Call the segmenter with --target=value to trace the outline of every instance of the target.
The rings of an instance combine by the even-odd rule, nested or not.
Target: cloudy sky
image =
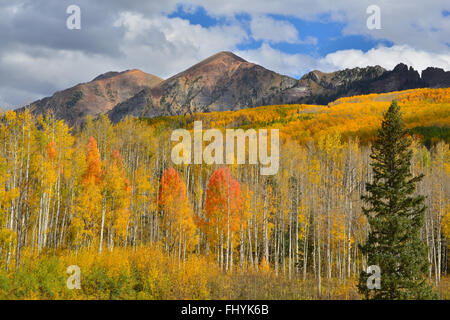
[[[0,109],[17,107],[79,83],[88,81],[102,73],[136,68],[166,78],[219,51],[229,50],[249,61],[260,64],[269,69],[298,78],[307,72],[316,69],[327,71],[378,64],[390,70],[399,62],[403,62],[420,71],[428,66],[435,66],[450,70],[450,2],[446,0],[369,0],[206,0],[68,0],[0,0]],[[78,5],[81,11],[81,30],[69,30],[65,22],[70,15],[65,12],[70,5]],[[366,11],[371,4],[380,7],[381,29],[368,29],[366,20],[372,15]]]

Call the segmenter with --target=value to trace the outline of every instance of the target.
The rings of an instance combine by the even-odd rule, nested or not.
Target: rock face
[[[367,91],[373,93],[377,93],[394,91],[417,88],[424,87],[426,86],[421,79],[419,73],[411,67],[408,68],[404,63],[400,63],[391,71],[386,72],[369,84]]]
[[[388,71],[379,66],[360,68],[347,69],[330,73],[324,73],[316,70],[308,73],[299,80],[297,85],[292,88],[287,90],[284,95],[280,96],[280,103],[303,103],[326,104],[340,97],[373,93],[380,93],[425,87],[449,87],[448,77],[450,72],[445,72],[441,69],[431,68],[424,70],[424,77],[421,78],[418,72],[411,67],[408,68],[405,64],[399,63],[392,71]]]
[[[330,73],[325,73],[315,70],[304,75],[293,88],[289,89],[280,96],[280,103],[299,103],[322,104],[326,104],[341,96],[360,94],[364,92],[372,82],[379,78],[387,71],[379,66],[372,67],[347,69]]]
[[[110,110],[116,105],[121,102],[128,99],[146,88],[152,87],[160,83],[162,79],[153,75],[145,73],[139,70],[129,70],[122,72],[109,72],[99,76],[89,82],[80,84],[68,89],[62,91],[56,92],[53,96],[42,99],[32,103],[29,108],[33,114],[45,114],[51,111],[55,117],[67,121],[69,125],[79,125],[88,114],[95,116],[106,112]]]
[[[126,115],[130,115],[142,117],[151,117],[163,115],[179,115],[198,112],[233,110],[268,104],[281,92],[292,87],[297,83],[296,79],[273,72],[255,64],[246,61],[230,52],[221,52],[164,81],[157,86],[143,91],[130,99],[119,104],[108,114],[113,121],[118,121]]]
[[[428,67],[428,68],[422,71],[422,79],[428,87],[435,88],[450,87],[450,71],[445,72],[443,69],[439,68]]]
[[[299,80],[273,72],[255,64],[246,61],[230,52],[221,52],[166,80],[157,77],[138,70],[132,70],[121,72],[109,72],[99,76],[91,81],[57,93],[50,97],[34,102],[31,111],[36,114],[44,114],[51,110],[57,118],[64,119],[71,125],[79,125],[88,114],[95,116],[106,112],[113,122],[117,122],[129,115],[139,117],[153,117],[169,115],[181,115],[200,112],[235,110],[265,105],[295,103],[327,104],[340,97],[372,93],[379,93],[425,87],[450,87],[450,72],[430,67],[424,70],[421,77],[417,71],[400,62],[392,71],[388,71],[379,66],[348,69],[327,73],[316,70],[306,74]]]

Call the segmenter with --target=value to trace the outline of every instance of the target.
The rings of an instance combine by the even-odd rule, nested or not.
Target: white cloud
[[[379,65],[389,70],[394,68],[400,62],[407,64],[420,72],[422,70],[430,66],[439,67],[445,70],[450,70],[450,53],[433,53],[422,50],[417,50],[405,45],[396,45],[398,46],[373,48],[366,52],[359,50],[343,50],[328,54],[317,62],[319,66],[322,70],[332,71],[345,68],[361,67]]]
[[[300,54],[287,54],[273,48],[268,43],[263,43],[261,47],[257,49],[235,52],[240,56],[249,61],[264,66],[264,67],[282,74],[298,77],[312,69],[316,64],[316,60],[311,56]]]
[[[267,16],[256,16],[251,19],[250,25],[250,29],[252,36],[255,40],[262,40],[267,41],[271,43],[278,43],[283,42],[297,44],[317,44],[317,38],[310,36],[305,37],[305,39],[300,39],[299,33],[295,26],[291,23],[287,21],[283,20],[277,20]]]
[[[299,40],[299,35],[297,30],[294,25],[293,25],[287,21],[276,20],[272,18],[265,16],[257,16],[253,17],[250,23],[250,28],[252,35],[255,40],[266,40],[275,43],[280,42],[297,43]]]
[[[114,61],[101,55],[87,55],[82,52],[63,50],[40,49],[40,54],[34,54],[25,50],[12,51],[4,54],[1,58],[2,65],[7,67],[10,71],[15,70],[18,76],[25,75],[36,81],[52,83],[58,83],[64,86],[72,85],[81,82],[88,81],[100,73],[108,71],[116,66]],[[83,66],[83,70],[80,70],[79,66]]]

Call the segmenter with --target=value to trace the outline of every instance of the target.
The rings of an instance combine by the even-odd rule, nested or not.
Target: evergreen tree
[[[359,248],[368,258],[368,265],[378,265],[381,271],[381,288],[370,290],[367,285],[367,280],[370,275],[364,271],[361,273],[358,286],[360,292],[368,299],[430,299],[435,297],[430,286],[426,282],[426,273],[429,267],[426,254],[426,247],[421,236],[421,231],[424,221],[425,208],[423,195],[414,195],[416,183],[422,179],[423,175],[412,177],[410,170],[410,162],[412,155],[410,148],[411,143],[397,104],[394,100],[385,115],[371,154],[373,175],[373,182],[366,184],[367,195],[361,197],[367,205],[362,208],[369,224],[369,234],[367,242]]]

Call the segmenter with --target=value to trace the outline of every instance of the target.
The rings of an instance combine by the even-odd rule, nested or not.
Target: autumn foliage
[[[450,221],[450,168],[449,133],[450,127],[449,88],[439,89],[419,89],[338,99],[326,106],[312,105],[274,105],[235,111],[205,113],[150,119],[127,118],[113,125],[104,114],[94,120],[88,117],[83,128],[68,129],[68,125],[49,116],[35,118],[27,111],[20,113],[10,111],[0,114],[0,297],[109,299],[114,298],[218,298],[358,298],[353,282],[367,262],[357,247],[368,237],[367,221],[361,210],[364,185],[372,180],[370,150],[374,135],[391,100],[396,98],[412,140],[411,170],[414,176],[425,175],[417,190],[426,197],[425,227],[421,231],[422,240],[427,244],[430,267],[428,280],[441,290],[441,297],[450,297],[448,288]],[[202,164],[174,165],[171,161],[171,130],[182,127],[191,130],[195,120],[202,120],[204,128],[280,129],[280,164],[278,173],[272,176],[260,176],[260,165],[234,165],[219,167]],[[66,266],[79,263],[86,277],[82,292],[70,294],[65,287]],[[46,288],[49,283],[57,284],[58,288]],[[21,286],[28,287],[26,291],[14,290]]]
[[[200,229],[206,235],[209,247],[207,248],[212,248],[216,251],[218,263],[223,267],[224,261],[224,248],[226,249],[225,262],[225,267],[227,271],[232,268],[233,262],[233,258],[232,254],[234,249],[233,240],[234,233],[238,230],[242,223],[241,218],[242,204],[242,200],[239,182],[231,176],[230,171],[226,166],[215,171],[211,176],[208,182],[206,194],[205,209],[205,217],[197,217],[197,223]]]
[[[219,230],[219,233],[224,231],[228,224],[232,233],[237,230],[240,223],[240,213],[242,201],[240,191],[240,184],[231,176],[230,171],[226,166],[215,171],[210,178],[207,186],[205,208],[206,217],[204,222],[208,224],[213,229]]]
[[[87,168],[83,176],[83,184],[87,184],[92,182],[98,185],[101,181],[101,177],[102,173],[101,168],[100,157],[98,149],[96,140],[92,137],[90,137],[86,147],[86,156]]]
[[[175,169],[170,168],[165,170],[161,178],[159,194],[158,198],[162,217],[162,222],[165,230],[164,237],[165,247],[167,251],[176,251],[179,257],[184,256],[191,251],[193,247],[197,242],[195,234],[195,228],[193,220],[193,212],[190,204],[187,198],[186,187],[184,183]]]

